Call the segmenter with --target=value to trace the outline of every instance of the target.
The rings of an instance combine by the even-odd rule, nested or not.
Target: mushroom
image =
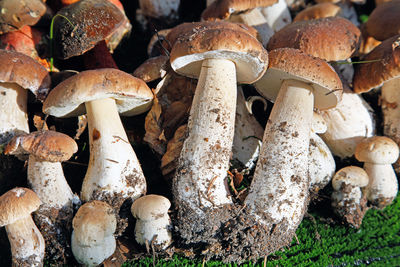
[[[334,190],[331,197],[332,199],[332,206],[335,212],[341,219],[355,228],[359,228],[362,224],[362,220],[367,210],[367,202],[365,194],[363,194],[362,189],[368,185],[369,179],[368,175],[362,168],[354,166],[348,166],[337,171],[332,180],[332,186]]]
[[[0,196],[0,227],[5,226],[11,248],[12,256],[12,266],[43,266],[43,262],[45,251],[45,242],[40,232],[32,220],[31,213],[38,209],[41,204],[41,202],[37,195],[31,190],[24,188],[15,188]]]
[[[373,37],[379,41],[383,41],[393,36],[400,34],[400,1],[396,0],[391,1],[383,3],[379,5],[373,10],[369,16],[368,20],[365,25],[367,34]]]
[[[384,136],[375,136],[365,139],[356,146],[355,156],[357,160],[364,163],[363,167],[369,177],[369,181],[368,185],[365,189],[365,193],[371,204],[381,209],[391,204],[391,203],[396,196],[398,191],[398,183],[396,175],[391,165],[399,158],[399,146],[391,139]]]
[[[180,4],[180,0],[139,0],[140,11],[139,12],[146,16],[162,20],[176,20],[178,17],[178,9]]]
[[[0,105],[3,110],[0,116],[0,144],[6,143],[15,135],[29,132],[27,109],[27,91],[24,89],[30,89],[39,99],[43,99],[49,89],[50,83],[50,78],[46,69],[36,61],[30,57],[21,53],[12,51],[0,50],[0,60],[1,64],[0,75]]]
[[[247,33],[245,25],[239,25],[226,22],[209,22],[206,28],[204,23],[193,23],[191,29],[174,43],[170,56],[171,67],[179,74],[199,79],[197,85],[190,113],[188,124],[187,137],[183,145],[173,183],[173,193],[178,210],[179,222],[179,230],[184,239],[196,231],[196,238],[209,238],[207,231],[200,230],[208,227],[201,221],[208,220],[206,214],[223,206],[232,203],[228,191],[225,179],[229,165],[233,142],[236,101],[237,83],[252,83],[261,77],[267,66],[267,53],[257,39]],[[197,222],[193,226],[193,221]]]
[[[113,254],[116,248],[116,241],[114,235],[116,228],[117,221],[111,206],[104,202],[95,200],[84,204],[80,207],[75,216],[72,223],[73,229],[71,240],[71,246],[74,257],[81,264],[88,266],[96,266],[101,264],[105,260]]]
[[[293,20],[294,22],[303,20],[320,19],[318,18],[332,17],[336,16],[340,14],[341,8],[338,6],[332,3],[327,2],[325,3],[321,3],[308,7],[301,11],[295,16]]]
[[[133,200],[146,193],[146,181],[135,153],[129,142],[118,113],[124,116],[131,116],[145,112],[149,109],[153,98],[152,92],[143,81],[117,69],[100,69],[84,71],[65,80],[56,86],[48,96],[43,104],[44,113],[58,117],[72,117],[87,113],[90,149],[90,162],[82,185],[81,196],[82,201],[102,200],[108,203],[118,210],[124,201],[128,199]]]
[[[171,244],[172,240],[171,231],[172,227],[170,218],[168,214],[168,210],[171,205],[170,201],[165,197],[158,195],[154,195],[150,194],[139,198],[134,201],[131,207],[132,215],[136,218],[135,233],[135,238],[138,243],[147,247],[151,244],[156,246],[156,248],[165,249]]]
[[[57,260],[60,263],[66,263],[66,259],[70,254],[67,248],[70,233],[68,229],[73,217],[73,204],[79,203],[79,198],[73,194],[66,180],[62,169],[61,162],[69,159],[77,150],[77,146],[74,140],[68,136],[64,134],[52,131],[40,131],[29,134],[18,136],[10,140],[5,149],[4,153],[14,155],[25,154],[29,154],[28,169],[28,182],[30,186],[43,203],[39,209],[35,214],[34,218],[45,238],[47,251],[46,255],[53,260]]]
[[[309,146],[314,105],[318,109],[326,109],[334,107],[339,100],[342,88],[341,82],[335,71],[325,61],[310,56],[296,49],[283,48],[270,51],[269,56],[269,65],[265,75],[254,85],[260,94],[270,100],[275,100],[264,134],[262,146],[248,195],[245,200],[245,208],[248,214],[256,219],[259,229],[264,229],[262,235],[267,236],[268,240],[275,239],[268,248],[263,246],[265,251],[260,253],[267,253],[290,243],[298,226],[302,219],[307,206],[309,183],[308,168]]]

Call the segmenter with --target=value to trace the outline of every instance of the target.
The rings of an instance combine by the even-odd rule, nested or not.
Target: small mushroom
[[[37,210],[41,204],[41,202],[37,195],[31,190],[24,188],[15,188],[0,196],[0,227],[5,226],[11,248],[12,256],[12,266],[43,266],[43,262],[45,251],[45,242],[40,232],[31,217],[31,213]]]
[[[362,220],[367,210],[366,203],[367,205],[366,197],[361,190],[368,185],[369,179],[368,175],[362,168],[354,166],[349,166],[339,170],[334,176],[332,180],[332,186],[334,190],[332,194],[332,206],[336,214],[344,221],[357,229],[361,226]]]
[[[170,201],[165,197],[158,195],[146,195],[134,201],[131,207],[132,215],[137,219],[135,227],[135,239],[139,244],[148,246],[148,245],[152,244],[161,249],[165,249],[171,244],[172,240],[171,229],[172,227],[170,218],[168,214],[168,210],[171,205]]]
[[[368,201],[373,205],[381,209],[391,204],[391,203],[396,196],[398,191],[398,183],[396,175],[391,164],[393,164],[399,158],[399,146],[391,139],[384,136],[375,136],[365,139],[356,146],[355,156],[357,160],[364,163],[363,167],[369,177],[369,183],[365,190]]]
[[[71,246],[74,257],[81,264],[88,266],[97,266],[113,254],[116,248],[116,241],[114,235],[116,228],[117,221],[111,206],[104,202],[95,200],[84,204],[80,207],[75,216],[72,223],[73,229],[71,240]]]

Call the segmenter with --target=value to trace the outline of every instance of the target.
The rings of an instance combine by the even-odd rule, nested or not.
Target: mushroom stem
[[[74,197],[71,189],[66,180],[63,172],[61,162],[52,162],[41,160],[33,155],[31,154],[29,157],[28,168],[28,180],[33,190],[44,204],[49,207],[59,209],[66,206],[72,205],[72,201]]]
[[[115,100],[109,98],[96,100],[86,102],[86,106],[88,123],[90,148],[90,159],[88,169],[83,182],[81,194],[82,201],[87,201],[95,199],[105,201],[112,205],[116,204],[111,202],[117,198],[123,200],[130,198],[135,199],[146,193],[146,181],[135,153],[129,142],[117,110]]]
[[[5,143],[9,141],[14,135],[21,133],[28,133],[29,131],[28,121],[27,114],[27,91],[20,86],[14,83],[0,83],[0,105],[3,111],[0,116],[0,143]]]
[[[231,203],[225,178],[227,174],[232,148],[233,139],[237,88],[236,83],[236,72],[235,65],[232,61],[224,59],[207,59],[203,62],[191,109],[188,124],[188,136],[183,145],[174,181],[174,197],[178,206],[185,205],[200,215],[208,208]]]
[[[34,223],[31,216],[28,216],[23,219],[21,219],[11,224],[5,226],[9,240],[11,248],[12,256],[12,266],[43,266],[43,262],[45,251],[45,243],[43,238],[40,232]]]
[[[283,225],[289,235],[294,232],[301,220],[305,211],[309,185],[308,168],[308,160],[310,133],[313,114],[313,103],[314,99],[312,87],[305,83],[293,80],[285,80],[282,84],[265,130],[262,147],[248,196],[245,201],[248,210],[263,225]]]
[[[266,46],[270,38],[274,33],[274,30],[269,26],[267,21],[264,16],[258,8],[255,8],[247,12],[238,15],[240,18],[241,22],[247,25],[254,27],[259,33],[259,37],[263,46]]]

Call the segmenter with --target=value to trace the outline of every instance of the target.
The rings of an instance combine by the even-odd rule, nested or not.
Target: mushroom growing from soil
[[[117,220],[115,215],[111,206],[104,202],[95,200],[84,204],[80,207],[73,220],[73,230],[71,240],[71,246],[74,257],[81,264],[88,266],[97,266],[113,254],[116,248],[116,241],[114,235],[116,228]]]
[[[29,154],[28,169],[28,183],[43,203],[39,209],[35,214],[34,218],[45,238],[47,251],[46,256],[60,263],[65,263],[70,254],[68,247],[70,232],[70,225],[73,215],[73,204],[79,203],[79,198],[73,194],[66,180],[62,169],[61,162],[69,159],[78,149],[77,145],[73,139],[64,134],[52,131],[38,131],[25,135],[17,136],[10,140],[5,149],[4,153],[14,155]]]
[[[43,266],[43,262],[45,251],[45,242],[40,232],[31,217],[31,213],[37,210],[41,204],[41,202],[37,195],[31,190],[24,188],[15,188],[0,196],[0,227],[5,226],[11,247],[12,257],[12,266]]]
[[[172,226],[168,211],[171,205],[170,201],[165,197],[158,195],[146,195],[135,200],[132,205],[131,208],[132,215],[136,218],[135,233],[135,238],[138,243],[147,247],[154,245],[156,249],[165,249],[172,243],[172,236],[171,232]]]
[[[391,139],[384,136],[373,136],[375,137],[366,138],[356,146],[355,156],[357,160],[364,163],[363,167],[369,177],[369,181],[368,185],[365,189],[365,193],[369,202],[376,207],[382,209],[391,203],[398,193],[398,183],[396,175],[391,165],[399,158],[399,146]]]
[[[337,171],[332,180],[332,186],[334,190],[331,197],[332,199],[332,206],[335,212],[341,219],[355,228],[359,228],[362,224],[362,220],[367,210],[367,202],[365,194],[361,190],[368,185],[369,179],[368,175],[362,168],[354,166],[348,166]]]
[[[30,57],[21,53],[12,51],[0,50],[0,60],[1,64],[0,71],[0,105],[3,110],[0,115],[0,144],[6,143],[15,135],[29,132],[27,109],[27,100],[28,94],[26,89],[30,89],[35,96],[40,99],[43,99],[49,89],[50,83],[50,78],[46,69],[36,61]]]
[[[183,145],[176,173],[173,182],[173,191],[175,204],[178,208],[178,228],[183,238],[193,238],[201,240],[210,238],[206,228],[211,225],[205,221],[209,220],[207,214],[227,204],[232,204],[225,181],[231,155],[233,139],[236,102],[237,83],[252,83],[260,78],[265,71],[268,62],[267,53],[257,39],[246,32],[247,26],[223,22],[214,22],[205,27],[205,23],[193,23],[190,30],[173,43],[170,60],[172,68],[179,74],[199,79],[197,85],[190,113],[188,124],[187,137]],[[215,218],[214,223],[218,224],[219,218]]]
[[[47,97],[43,105],[44,113],[58,117],[72,117],[87,113],[90,149],[90,162],[82,185],[81,196],[82,201],[102,200],[108,203],[118,211],[124,201],[135,199],[146,193],[146,181],[135,153],[129,142],[120,118],[119,113],[123,116],[133,116],[147,111],[152,103],[153,95],[151,91],[143,81],[117,69],[99,69],[95,70],[84,71],[65,80],[56,86]]]

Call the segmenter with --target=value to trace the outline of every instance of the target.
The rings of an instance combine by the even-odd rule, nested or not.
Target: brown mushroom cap
[[[133,76],[137,77],[137,78],[141,79],[147,83],[155,80],[158,79],[162,78],[162,76],[166,74],[166,73],[169,68],[169,60],[168,56],[162,55],[161,56],[153,57],[148,59],[142,64],[133,72]]]
[[[28,216],[33,212],[37,210],[42,203],[37,195],[32,190],[25,188],[18,187],[8,191],[0,197],[0,227],[13,223]]]
[[[269,56],[269,66],[262,79],[254,84],[259,93],[268,99],[274,101],[278,94],[283,80],[299,80],[304,82],[313,87],[314,101],[314,106],[319,109],[326,109],[335,107],[341,96],[343,90],[341,81],[337,74],[331,66],[323,60],[318,58],[313,57],[299,50],[290,48],[283,48],[270,51]]]
[[[395,78],[400,77],[400,34],[384,41],[363,58],[364,61],[375,61],[361,64],[358,64],[355,69],[353,80],[353,91],[359,94],[370,90],[376,87],[381,86],[384,82]]]
[[[375,136],[368,138],[366,138],[362,141],[356,146],[355,155],[356,159],[361,162],[373,163],[378,164],[393,164],[398,159],[399,155],[399,148],[397,144],[391,139],[385,136]]]
[[[145,220],[156,219],[159,215],[163,215],[167,213],[171,205],[170,201],[165,197],[157,195],[150,194],[139,198],[134,201],[131,207],[131,211],[133,216],[138,219]]]
[[[332,179],[332,186],[334,190],[340,190],[342,183],[345,183],[354,186],[360,187],[364,187],[368,185],[369,181],[369,177],[365,170],[359,167],[355,166],[348,166],[343,168],[336,172]]]
[[[230,17],[231,14],[252,9],[259,7],[265,7],[270,6],[278,2],[278,0],[216,0],[204,10],[201,16],[202,20],[212,20],[219,19],[224,20]]]
[[[329,17],[319,19],[303,21],[298,21],[290,24],[283,28],[272,36],[267,46],[268,50],[287,47],[298,49],[312,56],[321,58],[327,61],[336,61],[350,58],[357,49],[361,33],[359,29],[352,23],[348,20],[340,17]]]
[[[101,69],[84,71],[65,80],[56,86],[49,94],[43,104],[43,112],[58,117],[71,117],[80,115],[86,112],[84,102],[100,99],[111,98],[115,99],[119,113],[124,116],[131,116],[142,113],[149,109],[154,95],[145,82],[129,74],[119,70],[118,69]]]
[[[38,158],[45,161],[56,162],[60,162],[68,160],[73,154],[77,152],[78,148],[76,142],[69,136],[59,132],[51,131],[37,131],[29,134],[14,137],[10,140],[5,149],[4,153],[14,155],[18,154],[27,153],[33,155]]]
[[[242,30],[232,30],[237,27],[227,22],[213,22],[216,24],[228,25],[226,27],[215,29],[204,27],[196,27],[190,32],[179,38],[173,46],[170,57],[171,67],[178,73],[190,77],[197,78],[200,74],[203,59],[214,58],[221,58],[233,61],[236,65],[237,81],[240,83],[252,83],[260,78],[266,70],[268,59],[268,54],[259,41],[251,35]]]
[[[46,7],[44,3],[40,0],[28,0],[30,1],[22,0],[2,0],[0,3],[0,34],[4,34],[4,33],[17,30],[26,25],[35,25],[44,14],[46,11]]]
[[[370,15],[366,24],[366,29],[369,35],[380,41],[385,40],[395,35],[400,34],[400,0],[394,0],[392,1],[383,3],[378,6],[374,9]]]
[[[13,51],[9,51],[0,49],[0,82],[13,83],[17,84],[23,88],[28,89],[37,96],[37,98],[42,100],[47,93],[50,87],[50,77],[47,70],[40,64],[35,60],[28,56],[24,54]]]
[[[118,7],[106,0],[82,0],[61,9],[57,14],[61,15],[69,19],[67,20],[61,17],[56,19],[54,24],[55,50],[58,56],[64,59],[80,55],[92,48],[100,41],[104,40],[114,32],[124,21],[124,15]]]
[[[328,3],[322,3],[314,5],[303,10],[297,14],[293,20],[293,22],[304,20],[318,19],[320,18],[333,17],[337,15],[341,10],[342,9],[338,6],[332,3],[326,2]]]

